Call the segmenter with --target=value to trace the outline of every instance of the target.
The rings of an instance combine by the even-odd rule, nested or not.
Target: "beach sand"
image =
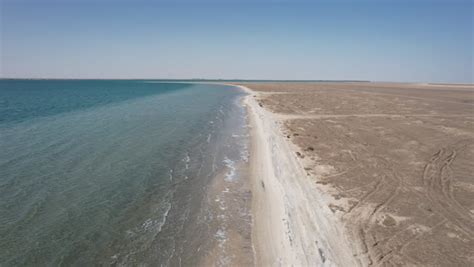
[[[249,93],[245,100],[251,123],[251,168],[253,224],[252,238],[256,257],[256,264],[260,266],[279,265],[289,266],[330,265],[344,266],[395,265],[467,266],[474,265],[474,163],[474,86],[379,83],[246,83],[240,86]]]

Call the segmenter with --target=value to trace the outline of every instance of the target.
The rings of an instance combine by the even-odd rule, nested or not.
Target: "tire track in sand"
[[[431,158],[425,166],[422,179],[427,191],[426,194],[427,198],[432,202],[435,207],[435,211],[454,224],[472,239],[474,236],[474,218],[470,215],[471,213],[456,200],[453,195],[452,176],[453,173],[452,164],[456,158],[459,152],[466,148],[468,145],[473,144],[473,139],[465,139],[439,149]]]

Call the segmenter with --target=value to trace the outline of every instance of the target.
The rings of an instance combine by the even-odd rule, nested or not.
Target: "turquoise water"
[[[86,265],[97,264],[154,265],[158,263],[166,265],[194,264],[212,248],[217,225],[211,210],[205,206],[209,185],[218,173],[234,168],[229,162],[234,163],[244,160],[245,138],[233,138],[244,135],[245,113],[238,100],[244,94],[236,88],[218,85],[132,81],[116,81],[0,80],[0,265]]]

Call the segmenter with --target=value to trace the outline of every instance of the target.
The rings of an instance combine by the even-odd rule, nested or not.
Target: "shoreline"
[[[250,155],[250,182],[252,190],[252,241],[255,251],[255,262],[257,266],[285,265],[303,266],[312,265],[332,266],[330,265],[355,266],[363,264],[354,257],[355,253],[343,224],[328,207],[330,195],[315,187],[307,177],[304,168],[295,155],[297,150],[292,143],[285,139],[281,131],[280,122],[271,112],[259,106],[255,98],[259,93],[240,85],[233,85],[245,91],[248,95],[244,97],[244,104],[247,109],[249,119],[251,144]]]
[[[227,116],[222,118],[221,136],[217,137],[223,145],[214,155],[213,166],[222,165],[219,171],[211,179],[207,187],[205,199],[205,211],[201,216],[209,218],[208,225],[211,234],[208,240],[212,240],[208,250],[202,253],[202,259],[193,263],[197,266],[254,266],[254,258],[247,256],[253,254],[251,235],[251,193],[248,175],[248,156],[249,140],[246,108],[242,105],[243,94],[236,97],[231,103],[232,107],[228,107]]]

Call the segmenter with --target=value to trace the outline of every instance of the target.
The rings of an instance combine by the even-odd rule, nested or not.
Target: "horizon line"
[[[247,79],[235,78],[229,79],[219,78],[215,79],[209,78],[58,78],[44,77],[40,78],[22,77],[0,77],[0,80],[128,80],[133,81],[144,80],[167,81],[224,81],[247,82],[342,82],[375,83],[394,83],[417,84],[422,84],[445,85],[461,85],[474,86],[474,83],[469,83],[461,82],[457,83],[453,82],[423,82],[419,81],[415,82],[403,81],[384,81],[349,79],[340,79],[342,80],[334,79]]]

